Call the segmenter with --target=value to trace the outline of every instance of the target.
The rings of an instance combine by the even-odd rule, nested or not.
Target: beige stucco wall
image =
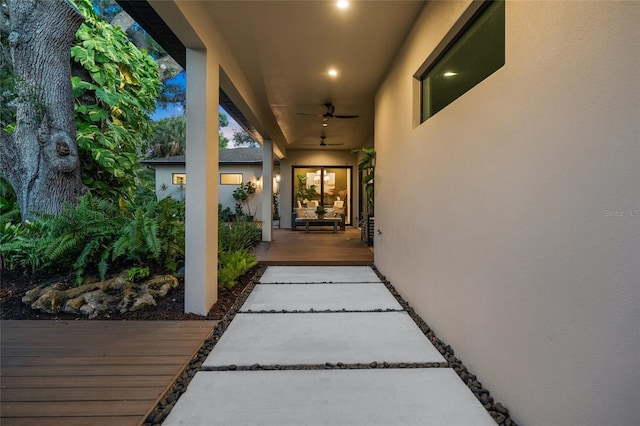
[[[639,302],[640,214],[640,2],[592,2],[508,1],[506,11],[506,66],[423,124],[414,127],[414,83],[411,77],[468,4],[464,2],[432,2],[427,5],[376,97],[376,218],[375,263],[441,338],[454,347],[458,355],[499,401],[506,402],[518,422],[529,425],[629,425],[638,423],[640,340]]]
[[[280,188],[280,203],[281,227],[286,228],[291,227],[292,195],[293,182],[292,167],[297,166],[352,166],[352,181],[353,193],[351,197],[352,224],[357,224],[357,218],[358,184],[357,180],[358,176],[357,155],[348,151],[326,150],[319,151],[311,150],[287,150],[288,154],[286,158],[280,161],[280,173],[281,177]]]

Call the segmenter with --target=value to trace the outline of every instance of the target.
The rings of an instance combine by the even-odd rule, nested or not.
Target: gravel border
[[[220,367],[201,367],[203,363],[220,338],[257,284],[268,266],[262,264],[256,271],[248,284],[224,318],[216,324],[211,336],[207,338],[195,356],[185,368],[176,381],[159,402],[156,407],[147,417],[144,426],[161,425],[168,415],[180,396],[185,392],[190,381],[198,371],[246,371],[355,369],[400,368],[452,368],[477,398],[499,426],[519,426],[510,416],[509,410],[502,404],[494,400],[490,393],[455,355],[451,346],[440,340],[425,322],[417,315],[413,309],[400,295],[386,278],[374,265],[370,265],[382,282],[418,326],[423,333],[447,361],[443,363],[395,363],[379,362],[346,364],[340,362],[336,363],[288,365],[264,365],[256,364],[249,366],[232,365]],[[294,310],[246,311],[241,313],[257,314],[274,313],[313,313],[336,312],[403,312],[398,310],[378,309],[369,311],[327,310]],[[291,283],[266,283],[270,284],[293,284]]]

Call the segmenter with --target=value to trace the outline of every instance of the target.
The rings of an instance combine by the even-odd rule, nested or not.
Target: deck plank
[[[142,422],[200,347],[205,338],[210,335],[215,325],[213,321],[0,321],[0,369],[2,390],[0,394],[0,424],[5,425],[77,425],[81,424],[122,425],[136,425]]]
[[[293,265],[328,266],[341,266],[368,265],[373,263],[374,259],[372,248],[368,247],[366,242],[360,240],[360,229],[348,227],[334,235],[332,227],[324,231],[316,230],[312,233],[307,233],[303,231],[293,231],[285,228],[273,230],[271,242],[262,242],[253,251],[260,263],[267,265]]]
[[[109,417],[50,417],[46,419],[46,426],[86,426],[90,425],[111,426],[136,426],[140,424],[140,416],[113,416]],[[43,417],[14,417],[12,418],[2,418],[2,426],[43,426]]]

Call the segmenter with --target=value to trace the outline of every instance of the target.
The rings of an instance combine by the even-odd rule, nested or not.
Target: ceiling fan
[[[342,143],[326,143],[325,138],[326,140],[326,136],[321,136],[321,141],[319,145],[320,147],[333,146],[339,146],[344,144]],[[306,144],[304,145],[312,146],[316,146],[315,142],[314,144]]]
[[[335,118],[343,119],[358,118],[360,115],[334,115],[335,107],[332,103],[328,102],[324,104],[327,110],[324,114],[321,114],[297,113],[300,115],[307,115],[321,117],[324,119]]]

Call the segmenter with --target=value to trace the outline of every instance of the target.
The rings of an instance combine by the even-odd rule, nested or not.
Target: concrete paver
[[[240,312],[253,311],[284,310],[340,310],[363,311],[381,309],[403,310],[401,306],[382,283],[348,284],[341,284],[260,284],[256,286],[243,306]]]
[[[204,370],[197,373],[166,419],[164,425],[194,425],[215,424],[241,426],[256,425],[364,426],[413,425],[481,426],[496,425],[493,419],[453,369],[434,366],[430,368],[388,368],[324,369],[325,364],[411,363],[446,362],[442,356],[369,267],[285,267],[268,267],[238,314],[234,318],[203,364]],[[206,371],[211,367],[250,366],[256,364],[290,366],[284,370],[242,370]],[[255,311],[312,311],[331,310],[331,312],[273,313]],[[295,370],[297,364],[313,365],[315,369]],[[397,311],[374,311],[392,309]]]
[[[214,424],[244,426],[254,425],[273,426],[299,425],[366,426],[414,425],[461,426],[495,426],[495,422],[470,391],[451,369],[434,368],[428,369],[323,370],[303,371],[227,371],[198,373],[163,425],[197,425]]]
[[[256,364],[269,365],[312,364],[337,363],[404,362],[446,362],[442,356],[405,312],[394,312],[372,313],[361,313],[241,314],[237,314],[204,363],[203,366],[250,365]]]
[[[380,280],[373,270],[367,266],[326,266],[322,267],[316,266],[271,266],[265,271],[260,280],[261,283],[329,283],[380,282]]]

